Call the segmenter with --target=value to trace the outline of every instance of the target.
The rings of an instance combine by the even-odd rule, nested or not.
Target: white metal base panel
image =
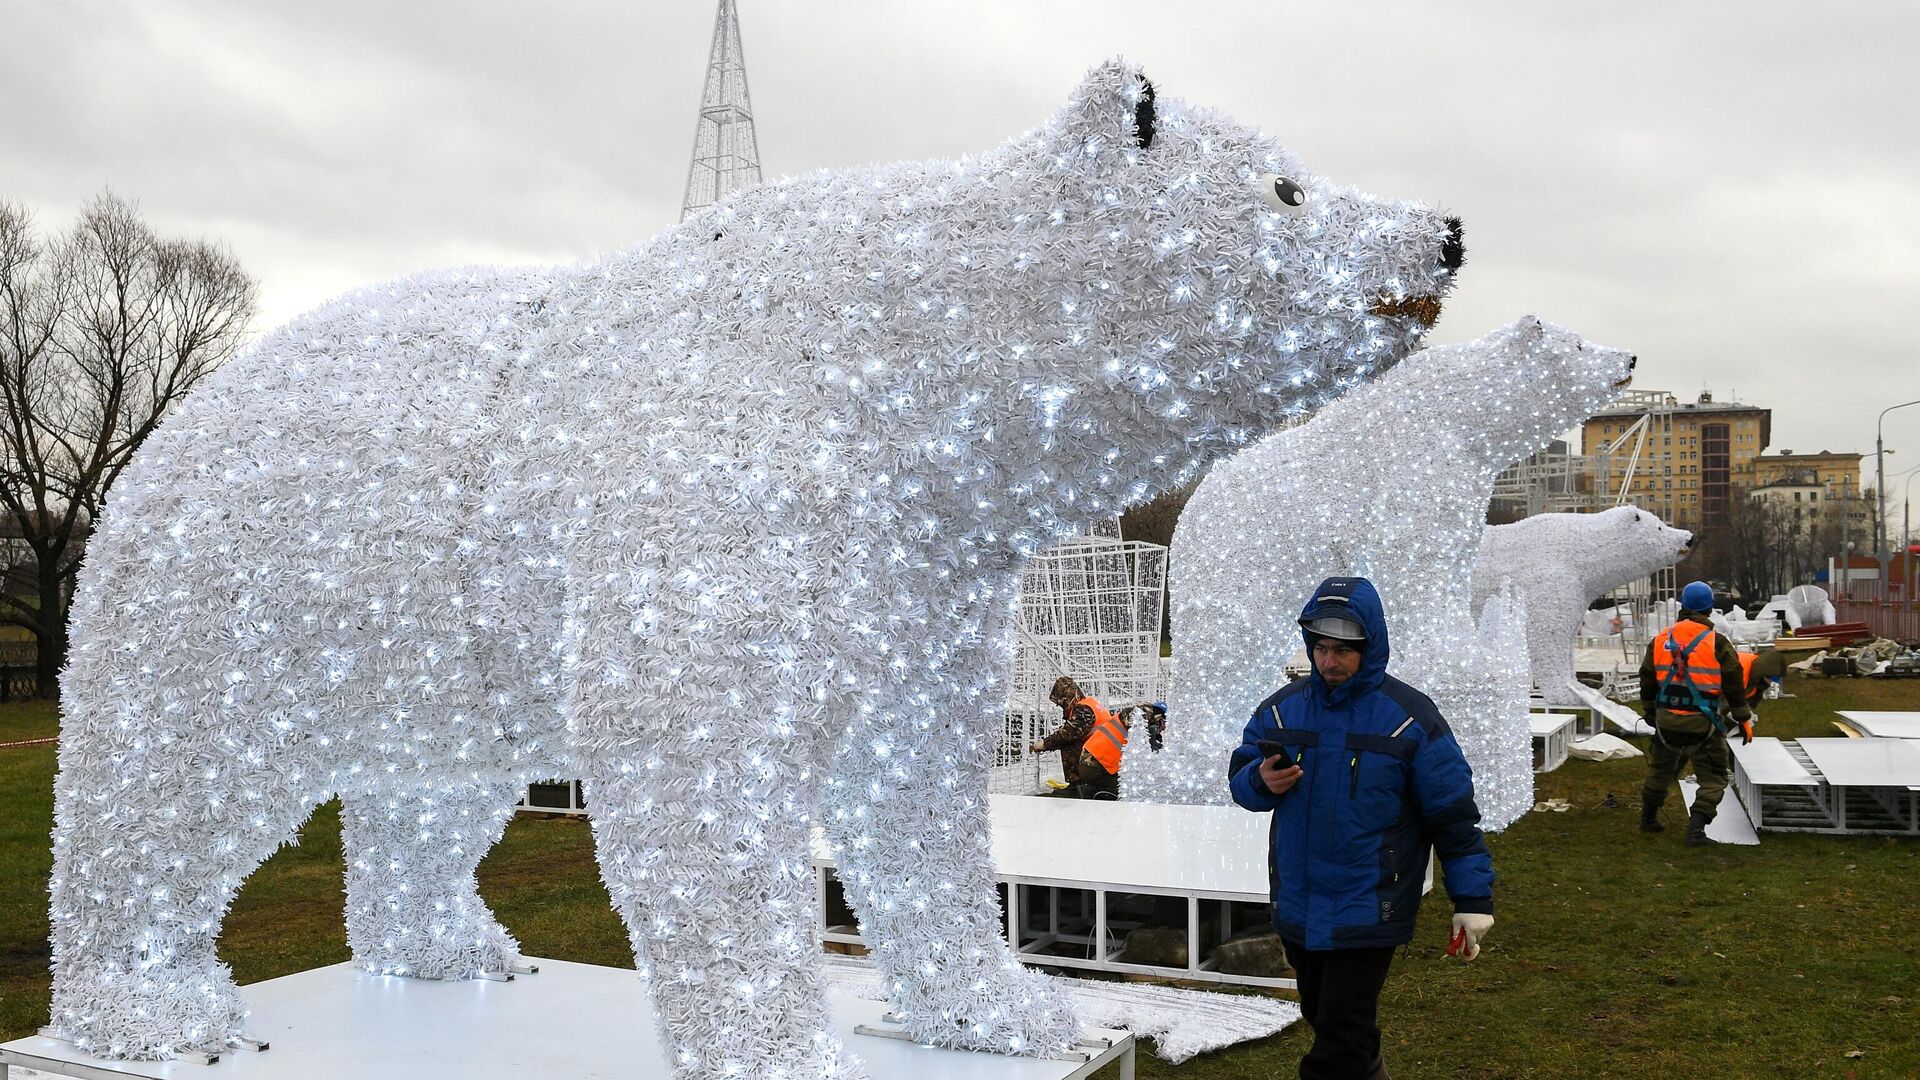
[[[1920,740],[1877,738],[1837,738],[1786,740],[1758,737],[1750,744],[1733,744],[1734,784],[1756,827],[1767,830],[1840,833],[1881,833],[1920,835]]]
[[[120,1062],[94,1058],[57,1039],[35,1036],[0,1045],[0,1063],[58,1074],[107,1080],[129,1077],[175,1080],[516,1080],[530,1076],[666,1080],[671,1074],[659,1043],[646,984],[635,971],[538,959],[539,972],[510,982],[421,980],[365,974],[348,962],[242,987],[250,1008],[249,1032],[271,1044],[266,1052],[230,1051],[210,1066],[178,1062]],[[1088,1061],[1072,1062],[931,1048],[904,1039],[857,1033],[856,1027],[883,1026],[884,1004],[836,994],[830,998],[843,1043],[864,1062],[874,1080],[1076,1080],[1119,1060],[1123,1077],[1133,1077],[1134,1038],[1124,1031],[1095,1030],[1091,1034],[1108,1043]]]
[[[1212,953],[1218,942],[1203,938],[1202,924],[1270,927],[1271,895],[1267,873],[1270,815],[1248,812],[1238,807],[1046,798],[994,794],[989,796],[996,878],[1007,890],[1007,937],[1024,962],[1041,965],[1263,987],[1293,988],[1294,980],[1218,971]],[[1124,948],[1126,932],[1140,927],[1109,916],[1110,901],[1117,897],[1165,897],[1184,904],[1188,962],[1183,966],[1129,962]],[[815,830],[814,846],[821,933],[825,941],[859,945],[860,937],[828,925],[826,906],[833,857],[822,832]],[[1434,869],[1430,859],[1422,892],[1432,890]],[[1259,909],[1250,921],[1248,907]]]
[[[1920,739],[1920,712],[1894,711],[1839,711],[1838,715],[1849,721],[1864,734],[1871,737],[1910,739]]]

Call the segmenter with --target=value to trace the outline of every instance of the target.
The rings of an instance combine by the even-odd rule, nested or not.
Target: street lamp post
[[[1920,398],[1890,406],[1882,410],[1876,421],[1876,481],[1878,506],[1876,516],[1876,547],[1879,564],[1879,588],[1883,598],[1886,594],[1889,555],[1885,542],[1885,492],[1886,486],[1883,459],[1884,450],[1882,434],[1882,425],[1886,414],[1897,409],[1920,404]]]
[[[1910,608],[1918,603],[1914,594],[1916,578],[1914,545],[1912,539],[1910,520],[1912,482],[1915,476],[1920,474],[1920,468],[1908,470],[1908,476],[1903,495],[1903,525],[1901,542],[1903,555],[1903,566],[1906,570],[1903,592],[1903,599]]]

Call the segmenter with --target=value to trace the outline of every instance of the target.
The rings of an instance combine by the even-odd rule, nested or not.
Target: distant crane
[[[719,0],[689,173],[681,213],[681,221],[720,200],[726,194],[761,182],[761,171],[741,43],[735,0]]]

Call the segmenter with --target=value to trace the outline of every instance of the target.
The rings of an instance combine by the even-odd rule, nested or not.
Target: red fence
[[[1913,599],[1857,599],[1835,598],[1834,605],[1840,622],[1865,622],[1877,636],[1908,642],[1920,640],[1920,603]]]

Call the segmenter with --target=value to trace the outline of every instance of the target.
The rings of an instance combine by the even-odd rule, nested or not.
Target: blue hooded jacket
[[[1308,621],[1333,614],[1359,621],[1367,638],[1359,672],[1337,687],[1329,687],[1317,668],[1263,700],[1249,721],[1228,768],[1233,799],[1248,811],[1272,812],[1270,869],[1274,926],[1282,936],[1316,950],[1400,945],[1411,939],[1430,850],[1437,850],[1455,912],[1492,913],[1492,860],[1481,831],[1470,769],[1447,723],[1427,696],[1385,673],[1390,655],[1385,617],[1378,594],[1366,578],[1334,577],[1322,582],[1300,614],[1310,657],[1316,635],[1304,630]],[[1259,776],[1260,740],[1280,743],[1304,773],[1286,793],[1274,795]]]

